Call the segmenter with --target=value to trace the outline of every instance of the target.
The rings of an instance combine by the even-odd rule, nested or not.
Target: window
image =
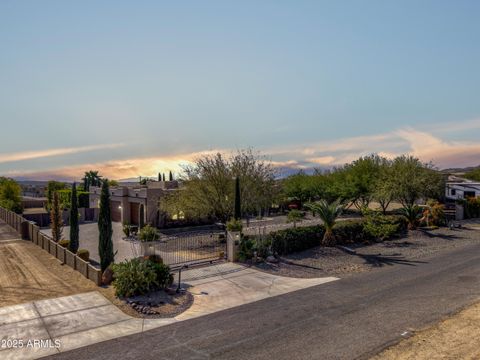
[[[456,189],[451,189],[451,191],[450,191],[452,196],[455,196],[456,194]]]

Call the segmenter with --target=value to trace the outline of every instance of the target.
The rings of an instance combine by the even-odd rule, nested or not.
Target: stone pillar
[[[241,237],[241,233],[239,232],[229,232],[231,231],[227,232],[227,260],[231,262],[233,262],[237,261],[237,256],[238,248],[240,241]]]

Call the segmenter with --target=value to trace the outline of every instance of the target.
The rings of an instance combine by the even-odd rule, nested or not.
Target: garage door
[[[121,211],[120,207],[121,203],[118,201],[111,201],[111,215],[112,221],[116,222],[120,222],[121,220]]]

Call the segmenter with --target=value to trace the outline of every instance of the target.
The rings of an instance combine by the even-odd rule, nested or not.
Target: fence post
[[[241,233],[239,232],[234,232],[228,231],[227,234],[227,260],[231,262],[235,262],[237,259],[237,255],[238,247],[241,237]]]

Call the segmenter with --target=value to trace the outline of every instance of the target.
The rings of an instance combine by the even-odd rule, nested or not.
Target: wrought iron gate
[[[209,262],[217,260],[225,259],[226,255],[226,233],[223,231],[210,231],[206,232],[197,232],[181,233],[173,235],[162,236],[159,241],[155,242],[155,254],[161,256],[165,264],[172,266],[190,264],[195,264],[205,262]]]

